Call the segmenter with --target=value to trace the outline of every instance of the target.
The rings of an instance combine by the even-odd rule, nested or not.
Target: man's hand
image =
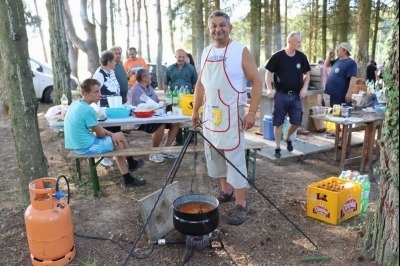
[[[347,103],[351,103],[352,101],[352,93],[348,93],[350,92],[346,93],[345,98],[345,100]]]
[[[244,125],[243,125],[245,130],[251,129],[255,124],[255,118],[256,116],[254,112],[248,112],[246,116],[245,117],[244,121]]]
[[[271,89],[267,89],[267,97],[272,99],[274,96],[274,91]]]
[[[111,135],[114,145],[115,149],[118,149],[127,148],[129,145],[124,134],[121,132],[117,132],[112,134]]]
[[[300,99],[302,99],[306,97],[307,97],[308,88],[304,88],[304,86],[300,91]]]

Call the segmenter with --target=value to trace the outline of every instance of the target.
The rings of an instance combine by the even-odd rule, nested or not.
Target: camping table
[[[345,120],[341,121],[335,120],[331,115],[312,115],[311,117],[319,120],[333,122],[336,128],[335,139],[334,156],[336,161],[340,160],[339,167],[340,171],[344,171],[344,166],[349,163],[357,160],[361,160],[360,165],[360,171],[365,171],[366,167],[370,167],[374,158],[374,151],[376,140],[380,139],[382,121],[384,117],[375,113],[356,112],[352,112],[352,117],[361,119],[358,121],[353,121]],[[351,144],[347,142],[351,139],[352,128],[354,124],[366,124],[363,145],[363,150],[361,156],[350,157],[346,158],[346,155]],[[342,132],[342,137],[341,148],[339,148],[339,135],[341,130]],[[341,149],[340,156],[339,155],[339,149]]]

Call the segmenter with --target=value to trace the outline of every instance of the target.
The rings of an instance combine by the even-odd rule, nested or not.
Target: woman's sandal
[[[220,204],[230,202],[235,201],[235,198],[233,190],[231,194],[226,194],[222,191],[221,191],[219,196],[217,198]]]

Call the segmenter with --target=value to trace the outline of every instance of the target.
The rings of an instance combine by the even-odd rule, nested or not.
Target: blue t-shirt
[[[176,85],[179,89],[182,86],[188,86],[188,87],[192,93],[193,91],[193,86],[197,81],[198,76],[196,70],[193,65],[186,63],[184,65],[182,69],[179,69],[176,63],[168,67],[164,73],[164,83],[168,85],[173,89],[174,89]]]
[[[65,148],[74,150],[87,148],[92,145],[95,140],[95,136],[90,130],[91,127],[98,125],[97,116],[96,111],[86,102],[82,100],[78,100],[73,102],[69,107],[65,117],[64,124],[64,128]]]
[[[304,84],[304,74],[311,70],[308,60],[305,54],[299,51],[296,51],[294,56],[288,56],[284,50],[281,50],[272,55],[265,67],[270,72],[274,73],[274,83],[276,90],[285,92],[290,91],[300,92]]]
[[[357,65],[353,59],[348,58],[340,60],[338,59],[332,61],[331,64],[332,66],[328,76],[325,89],[325,93],[329,94],[331,97],[331,101],[330,99],[331,104],[336,103],[340,104],[341,103],[345,103],[345,96],[348,90],[351,77],[357,76]]]

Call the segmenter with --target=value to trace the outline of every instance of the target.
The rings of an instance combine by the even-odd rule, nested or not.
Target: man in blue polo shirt
[[[179,89],[182,86],[187,86],[192,94],[193,94],[195,85],[197,81],[198,76],[195,67],[189,63],[186,62],[187,53],[182,49],[178,49],[175,53],[175,57],[177,62],[169,66],[166,70],[164,74],[164,81],[163,88],[165,93],[169,87],[173,89],[177,86]],[[176,137],[175,145],[181,145],[183,141],[182,134],[182,130],[179,130]]]

